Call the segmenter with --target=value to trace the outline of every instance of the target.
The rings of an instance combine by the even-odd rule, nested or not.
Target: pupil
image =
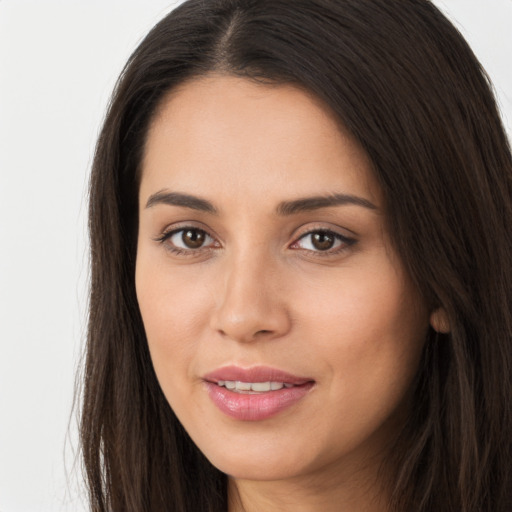
[[[335,241],[334,236],[328,233],[324,232],[318,232],[313,234],[312,241],[313,245],[316,249],[325,251],[333,247]]]
[[[204,232],[197,230],[188,230],[183,233],[182,238],[184,244],[188,247],[193,249],[201,247],[203,245],[205,238]]]

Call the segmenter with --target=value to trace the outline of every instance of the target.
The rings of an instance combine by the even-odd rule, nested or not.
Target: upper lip
[[[244,368],[236,366],[224,366],[204,375],[203,380],[210,382],[217,383],[221,381],[260,382],[277,382],[297,385],[301,385],[314,380],[312,378],[297,376],[279,369],[263,366],[257,366],[248,368]]]

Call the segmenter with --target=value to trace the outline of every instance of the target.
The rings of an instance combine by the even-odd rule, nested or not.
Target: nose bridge
[[[212,319],[214,329],[225,336],[241,342],[250,341],[263,337],[277,337],[285,333],[289,328],[289,319],[286,304],[282,302],[278,289],[279,288],[277,263],[262,244],[249,246],[241,246],[231,251],[224,261],[223,276],[217,307]]]

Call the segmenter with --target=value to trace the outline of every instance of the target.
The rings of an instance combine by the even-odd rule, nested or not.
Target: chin
[[[303,471],[309,458],[304,450],[290,445],[283,439],[269,439],[265,439],[264,436],[247,433],[239,436],[234,432],[224,436],[218,431],[219,436],[203,436],[201,432],[197,437],[194,432],[190,432],[195,443],[212,465],[222,472],[236,479],[253,480],[276,480],[287,479]]]
[[[291,463],[290,458],[285,456],[277,457],[260,457],[256,460],[246,456],[220,456],[209,459],[212,464],[218,469],[229,476],[237,480],[268,481],[286,480],[300,475],[301,469],[297,464]]]

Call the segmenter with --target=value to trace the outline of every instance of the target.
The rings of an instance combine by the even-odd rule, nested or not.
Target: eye
[[[157,240],[164,244],[165,244],[168,249],[176,253],[192,252],[211,247],[215,245],[216,241],[205,231],[201,229],[193,227],[187,227],[173,230],[165,234]]]
[[[290,247],[293,249],[303,249],[309,251],[328,253],[335,253],[355,243],[355,240],[341,235],[329,230],[314,230],[303,235]]]

